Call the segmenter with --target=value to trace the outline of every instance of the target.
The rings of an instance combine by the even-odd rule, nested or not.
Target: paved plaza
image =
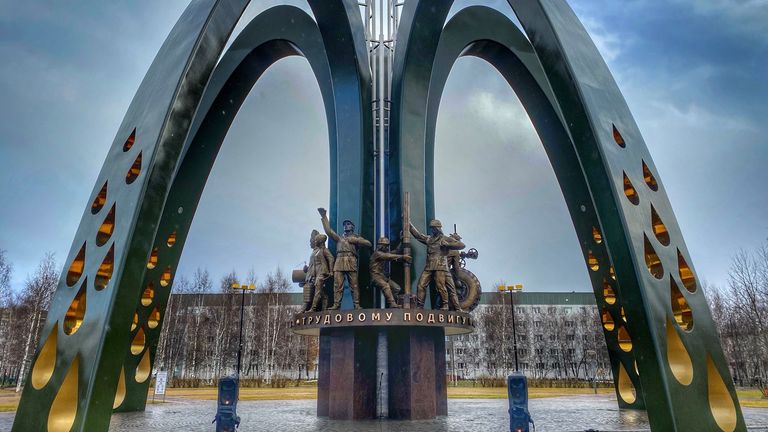
[[[238,412],[242,419],[241,431],[340,432],[373,432],[500,431],[508,430],[507,401],[503,399],[449,399],[449,417],[428,421],[405,422],[401,421],[367,421],[363,422],[333,421],[315,418],[315,400],[285,401],[247,401],[239,403]],[[603,395],[587,395],[530,400],[530,408],[535,421],[537,432],[558,431],[583,431],[591,429],[602,431],[649,431],[648,419],[644,412],[618,410],[614,396]],[[215,410],[215,402],[184,399],[177,399],[164,404],[148,405],[146,412],[115,414],[112,418],[110,432],[168,431],[213,431],[212,421]],[[768,431],[768,409],[743,408],[749,431]],[[10,430],[14,413],[0,413],[0,431]]]

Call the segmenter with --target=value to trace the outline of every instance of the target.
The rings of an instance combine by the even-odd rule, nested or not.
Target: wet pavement
[[[242,420],[240,431],[343,432],[376,432],[499,431],[508,430],[507,400],[502,399],[449,399],[449,416],[431,421],[406,422],[389,420],[356,422],[332,421],[315,417],[315,400],[285,401],[243,401],[238,406],[238,412]],[[590,429],[602,431],[649,431],[648,420],[644,412],[618,410],[614,395],[584,395],[530,400],[530,409],[536,424],[536,432],[559,431],[584,431]],[[168,431],[213,431],[212,421],[215,411],[215,402],[184,399],[178,399],[169,403],[148,405],[146,412],[114,414],[109,432]],[[768,409],[743,408],[749,431],[768,431]],[[10,430],[14,413],[0,413],[0,431]]]

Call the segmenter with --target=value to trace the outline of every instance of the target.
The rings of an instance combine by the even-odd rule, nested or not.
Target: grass
[[[311,400],[316,399],[317,388],[313,386],[291,386],[284,388],[241,388],[240,400],[247,401],[272,400]],[[448,386],[448,397],[456,399],[507,399],[507,394],[506,388],[498,387],[472,387],[462,386],[456,387]],[[217,389],[212,386],[202,388],[168,388],[166,398],[170,399],[215,400],[217,396]],[[593,394],[594,390],[590,388],[531,388],[529,392],[529,398],[534,399],[564,396]],[[763,398],[761,392],[755,389],[738,389],[737,393],[742,407],[763,408],[768,408],[768,399]],[[11,390],[0,390],[0,412],[12,412],[16,410],[20,395]],[[152,390],[148,395],[148,403],[162,404],[162,396],[157,396],[155,402],[152,402]],[[613,394],[614,390],[610,388],[597,388],[598,394]]]

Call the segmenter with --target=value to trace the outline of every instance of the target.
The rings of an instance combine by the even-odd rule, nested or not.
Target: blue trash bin
[[[239,426],[240,422],[240,418],[236,413],[236,409],[238,398],[238,394],[239,382],[237,378],[232,377],[220,378],[218,385],[217,412],[213,423],[216,423],[216,432],[234,432]]]
[[[529,432],[529,424],[532,423],[528,407],[528,394],[527,379],[522,373],[515,373],[507,377],[509,407],[510,423],[510,432]]]

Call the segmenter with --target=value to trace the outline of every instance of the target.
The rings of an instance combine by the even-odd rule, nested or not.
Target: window
[[[549,335],[549,340],[552,342],[556,341],[556,335]]]
[[[570,328],[574,327],[574,321],[566,321],[565,323],[565,327]]]
[[[543,341],[543,335],[539,334],[538,334],[534,336],[534,340],[538,342]]]
[[[542,322],[538,320],[534,321],[534,328],[538,328],[537,329],[542,327]]]
[[[566,336],[566,341],[574,341],[575,339],[575,335],[571,334],[567,335]]]
[[[456,350],[456,354],[459,355],[463,355],[464,353],[464,349],[462,348],[457,348]]]
[[[535,352],[536,355],[539,356],[543,356],[544,352],[544,350],[542,349],[536,349]]]
[[[518,337],[518,341],[522,342],[526,342],[527,340],[527,336],[525,335],[519,335]]]
[[[518,351],[518,355],[521,357],[527,357],[528,355],[528,350],[526,349],[519,349]]]
[[[573,348],[569,349],[568,348],[567,352],[569,356],[575,356],[575,349],[571,349]]]
[[[553,349],[550,349],[550,355],[555,356],[559,354],[559,350],[555,348],[551,348]]]
[[[541,313],[541,308],[539,307],[532,307],[532,312],[535,313]]]
[[[465,363],[461,362],[459,363],[458,364],[458,369],[465,369]]]
[[[563,310],[566,314],[570,314],[572,312],[572,308],[570,307],[564,307]]]

